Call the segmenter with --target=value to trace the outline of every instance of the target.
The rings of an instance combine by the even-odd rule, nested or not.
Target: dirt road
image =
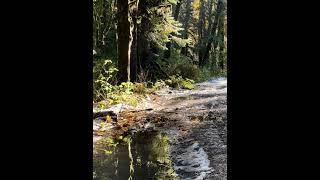
[[[181,179],[201,179],[222,180],[227,179],[227,82],[226,78],[220,78],[197,84],[196,90],[171,90],[165,89],[156,93],[160,96],[150,107],[154,108],[154,111],[148,112],[147,118],[152,120],[156,127],[167,133],[170,138],[171,150],[171,157],[173,161],[175,170]]]
[[[145,109],[150,108],[154,110],[139,113],[135,113],[135,120],[132,127],[128,126],[128,132],[133,133],[149,129],[165,132],[169,138],[170,148],[170,156],[173,163],[173,168],[181,180],[200,180],[204,179],[217,180],[227,180],[227,78],[217,78],[209,81],[197,84],[195,90],[175,90],[167,88],[156,92],[156,95],[150,97],[140,102],[140,105],[135,109]]]

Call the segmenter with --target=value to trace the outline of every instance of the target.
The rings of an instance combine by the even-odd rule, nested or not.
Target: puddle
[[[158,109],[150,117],[160,117],[155,129],[164,131],[138,132],[133,136],[126,140],[94,139],[94,141],[103,143],[94,145],[93,162],[93,180],[174,180],[178,179],[185,180],[222,179],[227,179],[226,172],[227,168],[226,161],[226,143],[227,139],[226,128],[226,101],[227,87],[226,78],[218,78],[204,83],[198,84],[199,88],[193,91],[181,90],[163,90],[156,94],[162,96],[158,102],[160,104]],[[185,132],[183,128],[188,126],[193,127],[192,131]],[[167,122],[166,126],[162,125]]]
[[[170,154],[169,139],[164,133],[154,131],[152,132],[140,132],[125,141],[117,141],[109,139],[105,140],[109,145],[105,145],[105,143],[96,145],[96,149],[93,160],[93,168],[94,172],[93,177],[94,180],[128,180],[132,179],[139,180],[145,180],[149,179],[156,180],[170,179],[171,180],[179,179],[174,170],[172,164],[169,154]],[[111,144],[118,144],[115,146],[110,145]]]

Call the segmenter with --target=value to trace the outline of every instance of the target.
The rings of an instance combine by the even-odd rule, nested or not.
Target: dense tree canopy
[[[158,79],[165,79],[172,75],[178,74],[185,78],[199,80],[202,78],[219,74],[226,72],[227,32],[227,27],[226,0],[93,0],[93,37],[94,65],[96,70],[94,76],[96,81],[101,75],[101,66],[105,65],[105,60],[111,60],[112,64],[105,68],[105,73],[110,74],[110,69],[114,68],[118,69],[112,71],[114,75],[108,79],[109,83],[116,84],[129,81],[134,82],[139,82],[154,81]]]

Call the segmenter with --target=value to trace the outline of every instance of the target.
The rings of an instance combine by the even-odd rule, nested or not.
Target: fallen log
[[[120,113],[121,112],[117,113],[113,112],[115,111],[107,110],[100,110],[102,111],[93,112],[93,119],[99,118],[102,117],[110,116],[111,117],[113,121],[117,121],[118,117]],[[125,110],[122,112],[135,112],[150,111],[154,109],[151,108],[146,108],[148,109],[136,110]]]
[[[149,108],[140,110],[135,110],[125,111],[128,112],[137,112],[148,111],[152,111],[154,109],[152,108]]]
[[[114,118],[117,119],[118,114],[114,113],[113,111],[107,110],[101,110],[103,111],[93,112],[93,119],[95,119],[99,117],[106,117],[107,115],[111,117],[113,120]]]

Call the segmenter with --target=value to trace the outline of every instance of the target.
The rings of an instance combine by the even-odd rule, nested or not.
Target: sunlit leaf
[[[108,114],[106,117],[107,122],[112,123],[112,119]]]
[[[123,138],[123,136],[118,136],[117,138],[118,140],[122,140]]]
[[[105,154],[108,155],[112,154],[112,151],[106,150],[104,150]]]

